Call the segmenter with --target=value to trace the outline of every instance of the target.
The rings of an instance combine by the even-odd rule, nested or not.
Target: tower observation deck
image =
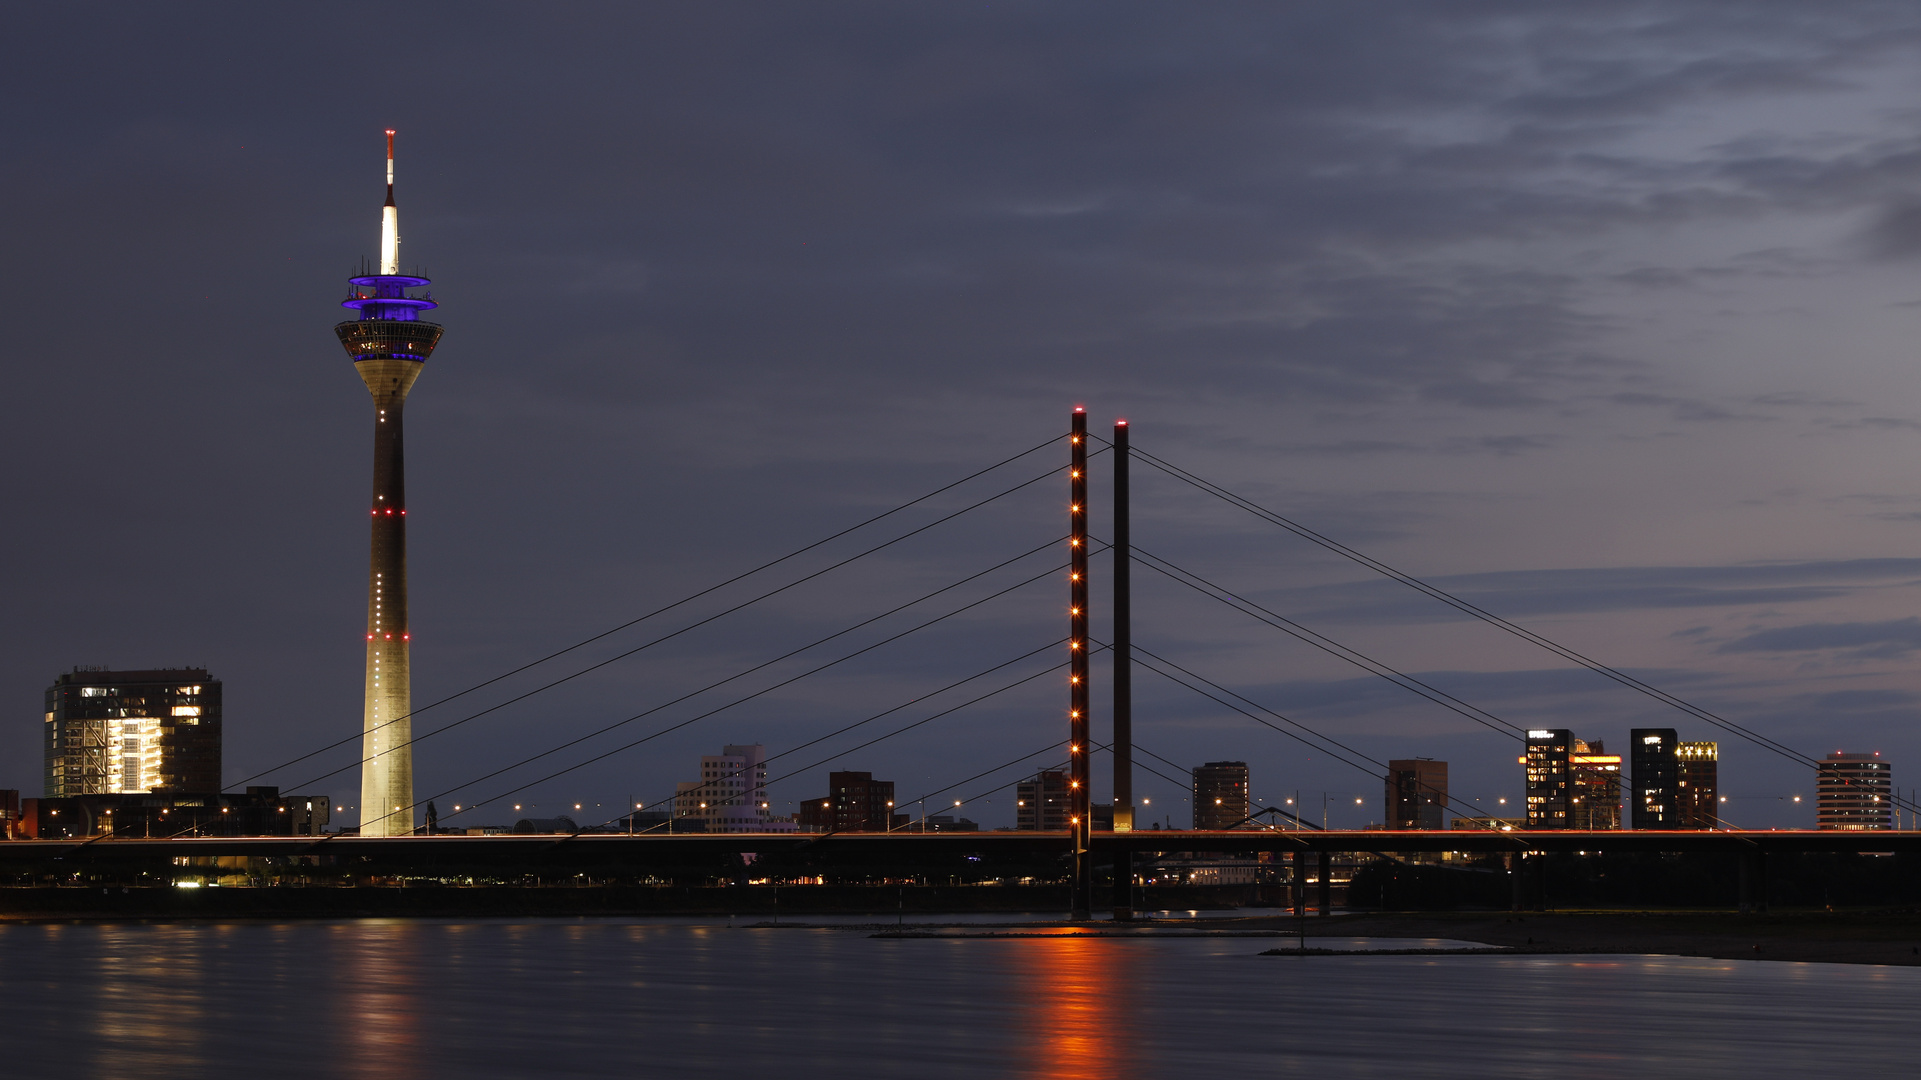
[[[357,311],[358,318],[337,324],[335,331],[371,394],[375,408],[373,487],[371,505],[371,551],[367,608],[360,829],[364,836],[410,835],[414,830],[411,751],[410,636],[408,605],[403,430],[404,405],[412,387],[441,337],[442,327],[418,316],[438,306],[423,289],[431,283],[426,277],[399,273],[397,211],[393,190],[393,135],[387,133],[387,197],[383,209],[380,272],[351,277],[349,294],[342,306]]]

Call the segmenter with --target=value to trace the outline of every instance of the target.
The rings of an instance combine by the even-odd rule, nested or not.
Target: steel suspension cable
[[[1027,487],[1062,470],[1055,468],[922,526],[776,588],[592,665],[398,744],[393,749],[411,745],[507,707],[629,657],[831,572]],[[371,758],[363,758],[315,778],[322,779],[365,763]]]
[[[1381,574],[1494,627],[1608,679],[1799,764],[1820,767],[1823,761],[1576,651],[1347,546],[1225,488],[1134,446],[1130,453],[1160,471],[1349,560]],[[1918,808],[1896,794],[1889,803],[1911,810]],[[1854,782],[1840,778],[1851,787]]]
[[[678,723],[658,730],[641,739],[609,752],[613,753],[628,749],[710,717],[840,664],[1015,591],[1058,572],[1059,567],[1052,567],[1042,572],[1001,590],[832,660]],[[576,738],[423,799],[417,800],[410,806],[381,815],[381,819],[396,813],[409,812],[414,808],[468,786],[503,774],[609,732],[697,696],[746,674],[799,654],[846,632],[839,631],[742,672]],[[543,782],[604,758],[609,754],[603,754],[532,783]],[[1018,561],[1058,541],[1054,541],[1009,561]]]
[[[375,730],[443,705],[673,610],[878,522],[1039,451],[1066,436],[1058,435],[1036,445],[943,486],[741,573],[535,660],[446,696],[378,726]],[[226,787],[237,787],[364,737],[363,731],[247,777]]]

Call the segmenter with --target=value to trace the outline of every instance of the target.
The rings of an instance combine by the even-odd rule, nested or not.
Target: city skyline
[[[1057,433],[1067,407],[1085,404],[1097,430],[1126,415],[1138,445],[1816,757],[1840,750],[1918,761],[1915,586],[1921,566],[1921,373],[1911,344],[1917,311],[1912,45],[1866,8],[1645,20],[1629,8],[1597,7],[1561,37],[1489,17],[1299,15],[1186,23],[1177,49],[1145,8],[1107,16],[1094,36],[1070,6],[991,22],[952,12],[894,13],[850,39],[835,15],[738,27],[702,13],[602,13],[640,53],[615,65],[587,16],[478,15],[399,80],[392,102],[359,102],[317,15],[287,11],[243,32],[280,43],[271,64],[226,26],[183,31],[140,13],[91,37],[85,66],[61,39],[4,76],[21,101],[61,100],[6,120],[26,159],[63,161],[59,173],[11,172],[14,294],[39,309],[87,320],[56,365],[13,348],[24,399],[62,402],[9,425],[15,505],[70,491],[140,527],[57,524],[7,537],[19,597],[3,669],[18,701],[73,664],[208,666],[226,679],[228,783],[354,732],[363,431],[319,322],[342,271],[370,253],[363,148],[370,131],[403,128],[422,205],[408,229],[461,309],[462,365],[417,412],[415,550],[434,554],[414,583],[425,639],[414,699],[433,701],[810,541]],[[1135,468],[1134,540],[1510,719],[1620,746],[1636,727],[1719,741],[1728,819],[1747,826],[1811,824],[1812,774],[1474,628]],[[904,548],[879,576],[797,592],[763,620],[728,624],[486,720],[418,751],[421,795],[486,771],[485,745],[546,746],[525,732],[589,727],[791,647],[1058,533],[1061,491],[1015,495],[1001,516]],[[1136,573],[1135,640],[1373,753],[1448,759],[1456,798],[1520,796],[1513,746]],[[782,695],[525,797],[551,805],[666,790],[701,746],[794,743],[999,659],[996,642],[1052,640],[1062,598],[1042,585],[813,689]],[[1332,764],[1182,691],[1136,676],[1136,740],[1175,761],[1248,760],[1258,797],[1327,789],[1377,806],[1380,779]],[[997,762],[984,749],[1061,715],[1058,686],[1040,686],[843,766],[931,787]],[[34,788],[39,734],[27,710],[0,732],[1,787]],[[575,49],[600,59],[545,83],[471,63],[510,40],[552,75]],[[1098,538],[1111,511],[1097,457],[1089,523]],[[1137,793],[1161,805],[1179,789],[1137,772]],[[1091,683],[1098,738],[1108,684],[1098,656]],[[279,690],[341,673],[302,702]],[[1108,616],[1096,558],[1093,633]],[[309,791],[300,769],[265,780]]]

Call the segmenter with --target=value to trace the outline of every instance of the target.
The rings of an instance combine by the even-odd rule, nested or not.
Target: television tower
[[[443,332],[441,325],[419,319],[420,312],[436,308],[430,293],[409,294],[430,284],[428,278],[400,273],[397,209],[394,197],[394,130],[387,130],[386,197],[382,212],[379,272],[350,278],[351,290],[342,306],[358,311],[357,319],[337,324],[335,331],[372,396],[376,410],[366,652],[360,828],[362,836],[400,836],[414,833],[411,750],[410,645],[406,568],[403,409],[408,394]]]

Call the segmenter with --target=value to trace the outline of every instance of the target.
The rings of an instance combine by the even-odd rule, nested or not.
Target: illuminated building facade
[[[697,819],[706,832],[769,832],[770,819],[766,789],[766,756],[764,744],[725,745],[721,754],[703,756],[701,764],[701,780],[677,785],[674,813],[676,829]]]
[[[1040,772],[1033,778],[1019,782],[1016,787],[1017,801],[1016,830],[1035,831],[1065,831],[1069,829],[1070,792],[1068,775],[1063,771],[1049,770]]]
[[[1576,738],[1569,759],[1571,794],[1567,828],[1582,830],[1609,830],[1621,828],[1621,756],[1605,754],[1602,742],[1588,743]]]
[[[1444,828],[1448,783],[1448,767],[1446,762],[1423,758],[1389,760],[1386,781],[1386,828],[1394,830],[1440,830]]]
[[[1837,752],[1827,755],[1817,766],[1817,828],[1824,830],[1884,830],[1892,827],[1892,797],[1891,766],[1877,755]]]
[[[438,307],[424,290],[430,279],[400,272],[392,131],[387,132],[387,199],[382,209],[381,250],[378,273],[353,276],[344,306],[359,313],[357,319],[336,324],[335,332],[373,398],[376,412],[365,660],[360,828],[364,836],[410,835],[414,829],[410,678],[410,629],[408,603],[403,436],[404,406],[411,389],[442,335],[441,325],[418,318],[422,312]]]
[[[801,832],[885,832],[905,820],[898,820],[894,812],[895,786],[893,781],[874,780],[869,772],[842,771],[829,773],[829,794],[802,802],[799,819]]]
[[[1679,741],[1675,729],[1636,728],[1630,731],[1631,795],[1631,828],[1636,829],[1681,829]]]
[[[1224,830],[1244,825],[1249,815],[1248,770],[1246,763],[1237,761],[1208,762],[1192,771],[1193,809],[1193,828],[1197,830]]]
[[[1678,775],[1676,783],[1677,799],[1680,815],[1676,827],[1681,829],[1712,830],[1720,824],[1718,813],[1718,743],[1709,741],[1684,741],[1677,744]]]
[[[1575,740],[1568,729],[1534,729],[1527,732],[1526,754],[1520,759],[1526,770],[1526,821],[1529,829],[1568,829],[1570,800],[1573,795],[1569,773],[1570,759]]]
[[[221,787],[221,684],[204,669],[76,670],[61,674],[45,693],[44,724],[44,794],[45,798],[162,791],[218,792]]]

